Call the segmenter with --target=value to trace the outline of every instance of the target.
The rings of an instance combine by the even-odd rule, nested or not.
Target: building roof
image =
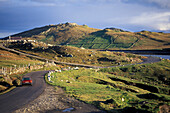
[[[9,40],[21,40],[23,38],[21,37],[9,37]]]

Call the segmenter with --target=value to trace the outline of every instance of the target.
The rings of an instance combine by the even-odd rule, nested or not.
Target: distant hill
[[[99,29],[91,28],[86,25],[78,25],[75,23],[62,23],[64,24],[50,25],[34,29],[17,34],[16,34],[11,37],[20,37],[22,36],[24,38],[37,40],[56,45],[66,45],[78,47],[82,47],[90,49],[131,49],[135,50],[152,49],[159,49],[170,48],[170,33],[155,32],[145,31],[137,32],[133,32],[125,31],[120,29],[114,28]]]

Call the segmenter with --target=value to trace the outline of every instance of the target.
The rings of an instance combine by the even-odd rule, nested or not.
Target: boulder
[[[157,113],[170,113],[170,106],[166,105],[162,105],[160,106],[159,107],[159,112]]]

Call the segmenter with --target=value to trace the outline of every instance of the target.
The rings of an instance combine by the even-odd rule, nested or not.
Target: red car
[[[32,85],[32,79],[29,77],[24,77],[22,80],[22,85]]]

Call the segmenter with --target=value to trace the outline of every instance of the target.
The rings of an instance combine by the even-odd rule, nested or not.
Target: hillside
[[[90,65],[97,66],[108,66],[129,64],[134,63],[138,63],[143,61],[140,59],[146,58],[141,56],[128,53],[115,52],[103,51],[98,51],[90,49],[80,48],[68,46],[48,46],[40,45],[43,43],[39,42],[17,42],[16,43],[12,43],[7,45],[8,47],[22,52],[27,53],[44,58],[55,60],[61,62],[66,62],[73,63]]]
[[[32,65],[43,63],[42,62],[37,60],[31,59],[30,58],[23,55],[19,55],[2,49],[0,49],[0,73],[2,68],[2,67],[6,67],[8,68],[13,67],[11,68],[22,66],[31,64],[29,65],[33,64]]]
[[[17,34],[16,34],[11,37],[18,37],[22,36],[24,38],[37,40],[56,45],[56,44],[63,45],[68,45],[78,47],[82,47],[90,49],[131,49],[135,50],[152,49],[159,49],[170,48],[170,33],[154,32],[147,31],[135,32],[130,32],[119,29],[113,28],[107,28],[102,30],[100,29],[91,28],[86,25],[78,25],[74,23],[63,23],[65,24],[51,25],[46,26],[38,28],[37,28]]]

